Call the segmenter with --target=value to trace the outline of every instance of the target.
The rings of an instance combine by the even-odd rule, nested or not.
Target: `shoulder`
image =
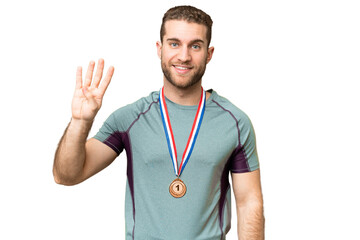
[[[117,126],[117,128],[123,130],[121,131],[126,131],[131,125],[141,114],[145,114],[155,105],[157,105],[158,101],[158,92],[155,91],[150,93],[147,97],[144,97],[132,103],[117,109],[113,112],[109,118],[112,118],[115,123]]]
[[[240,123],[251,124],[250,119],[246,113],[226,98],[222,96],[221,96],[214,91],[212,91],[212,95],[210,99],[209,100],[211,101],[210,105],[218,111],[223,112],[223,113],[228,115],[229,118],[234,120],[235,121]]]

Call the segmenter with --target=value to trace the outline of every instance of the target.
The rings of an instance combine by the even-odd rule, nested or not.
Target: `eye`
[[[179,45],[178,43],[172,42],[174,43],[170,43],[170,46],[175,48],[176,47],[180,46]]]
[[[195,45],[192,46],[192,48],[196,50],[200,49],[200,46],[195,44]]]

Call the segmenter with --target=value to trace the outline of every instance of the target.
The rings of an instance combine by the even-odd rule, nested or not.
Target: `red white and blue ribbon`
[[[162,119],[165,133],[171,158],[176,176],[179,177],[186,165],[190,157],[194,147],[198,134],[202,121],[205,110],[206,94],[202,87],[202,94],[199,103],[197,111],[190,134],[188,140],[187,144],[183,153],[182,161],[178,169],[177,153],[175,141],[173,131],[171,125],[167,107],[165,100],[164,92],[164,88],[161,88],[159,94],[159,100]]]

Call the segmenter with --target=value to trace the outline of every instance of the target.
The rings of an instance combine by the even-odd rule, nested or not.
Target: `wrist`
[[[72,118],[69,125],[69,129],[72,130],[81,134],[88,134],[92,126],[93,122],[93,120],[87,120]]]

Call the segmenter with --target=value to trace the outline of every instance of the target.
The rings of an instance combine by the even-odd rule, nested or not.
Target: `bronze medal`
[[[170,184],[169,191],[172,196],[176,198],[180,198],[184,196],[186,192],[186,186],[183,181],[178,178],[177,178]]]

